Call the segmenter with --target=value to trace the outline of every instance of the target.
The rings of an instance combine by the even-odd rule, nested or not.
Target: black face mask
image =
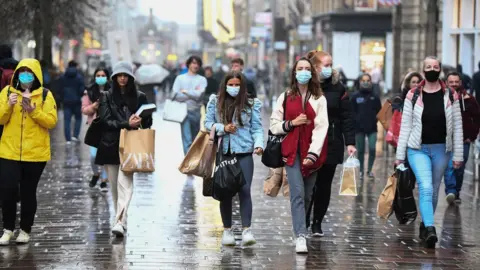
[[[440,73],[440,71],[430,70],[428,71],[424,71],[425,75],[425,79],[429,82],[435,82],[439,79]]]

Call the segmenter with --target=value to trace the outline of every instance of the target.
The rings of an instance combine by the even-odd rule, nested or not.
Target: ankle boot
[[[425,248],[429,248],[433,249],[438,241],[438,240],[435,227],[434,226],[433,226],[426,227],[426,228],[424,244]]]
[[[425,238],[426,230],[425,226],[423,222],[421,222],[419,230],[419,238],[422,240],[426,239]]]

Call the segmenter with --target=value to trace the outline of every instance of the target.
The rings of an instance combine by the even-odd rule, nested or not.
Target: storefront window
[[[370,72],[372,69],[377,68],[383,69],[386,49],[385,44],[385,39],[381,38],[362,38],[361,42],[360,53],[360,60],[361,70],[364,72]]]
[[[360,11],[373,11],[377,9],[377,0],[355,0],[354,2],[354,6],[355,10]]]

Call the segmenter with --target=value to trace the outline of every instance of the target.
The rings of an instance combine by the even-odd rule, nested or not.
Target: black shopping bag
[[[218,143],[218,147],[214,174],[213,187],[213,198],[219,201],[230,199],[237,194],[240,190],[246,183],[244,176],[239,163],[235,154],[227,155],[223,154],[223,149],[220,138]]]
[[[393,209],[396,217],[400,224],[410,224],[416,220],[417,214],[417,209],[415,199],[413,194],[413,190],[415,186],[415,177],[411,169],[403,165],[401,165],[396,168],[397,183],[395,197],[393,205]]]

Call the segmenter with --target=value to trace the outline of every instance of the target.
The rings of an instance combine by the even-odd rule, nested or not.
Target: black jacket
[[[256,98],[257,96],[256,90],[254,82],[248,79],[247,80],[246,84],[247,88],[248,96],[250,98]]]
[[[203,102],[205,106],[208,104],[209,98],[212,94],[217,94],[219,86],[219,85],[216,79],[212,77],[208,78],[207,79],[207,85],[203,98]]]
[[[100,99],[100,105],[98,111],[98,116],[103,129],[100,142],[96,156],[95,163],[99,165],[120,165],[119,152],[119,141],[121,129],[132,129],[129,125],[129,119],[131,115],[135,113],[140,106],[148,103],[146,96],[143,92],[138,91],[133,95],[124,99],[118,91],[109,90],[108,92],[104,92]],[[141,128],[150,128],[152,124],[152,117],[146,117],[142,119]]]
[[[345,146],[351,145],[355,145],[355,139],[354,120],[351,111],[348,95],[343,84],[339,81],[340,79],[338,73],[334,72],[333,77],[330,79],[323,82],[321,86],[325,97],[327,100],[327,106],[329,122],[329,127],[327,135],[328,137],[328,151],[326,164],[339,164],[343,163],[345,148]]]
[[[381,103],[379,97],[375,95],[371,89],[366,91],[362,90],[358,91],[352,95],[351,100],[352,111],[353,111],[355,122],[355,131],[358,133],[364,133],[368,134],[372,133],[377,132],[377,120],[376,116],[381,109]]]
[[[474,73],[472,80],[472,86],[474,89],[475,95],[478,103],[480,104],[480,71],[476,71],[478,72]],[[480,67],[480,62],[479,64],[479,69]]]

